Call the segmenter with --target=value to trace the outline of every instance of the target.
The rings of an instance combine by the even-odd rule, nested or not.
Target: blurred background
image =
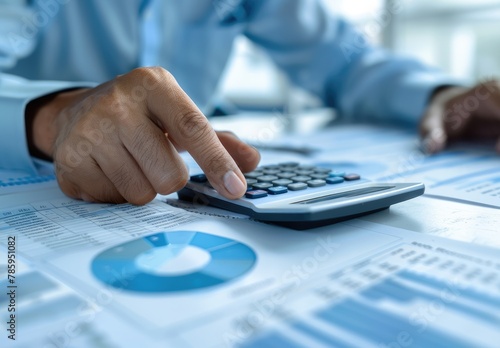
[[[323,0],[328,10],[346,17],[358,26],[368,39],[395,53],[415,57],[443,70],[467,83],[482,79],[500,76],[500,46],[498,42],[498,31],[500,16],[500,0]],[[241,110],[260,111],[284,111],[293,113],[321,106],[312,96],[290,85],[265,55],[244,38],[240,38],[236,43],[234,53],[220,87],[220,97]]]

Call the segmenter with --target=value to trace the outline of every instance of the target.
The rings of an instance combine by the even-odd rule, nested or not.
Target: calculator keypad
[[[295,162],[288,162],[284,163],[269,165],[264,165],[251,172],[244,174],[247,181],[247,190],[245,197],[251,199],[256,199],[265,197],[269,195],[275,195],[284,194],[290,191],[299,191],[309,189],[321,188],[325,186],[341,184],[347,181],[354,181],[362,179],[359,174],[351,173],[347,173],[343,171],[309,165],[301,165]],[[204,183],[210,187],[209,182],[204,174],[192,175],[190,180],[197,183]]]

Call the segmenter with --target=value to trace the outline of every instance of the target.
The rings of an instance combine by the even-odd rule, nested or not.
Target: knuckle
[[[102,202],[116,203],[117,204],[126,202],[126,201],[123,197],[116,189],[112,184],[107,183],[99,187],[94,187],[92,190],[93,193],[95,193],[94,196],[97,201]]]
[[[72,184],[67,180],[62,179],[58,176],[57,177],[58,183],[61,190],[65,195],[71,198],[78,199],[80,198],[80,194],[79,191],[74,184]]]
[[[195,111],[190,111],[185,113],[184,113],[177,117],[178,121],[180,136],[186,140],[196,142],[201,140],[207,137],[211,133],[212,129],[208,123],[204,115],[199,112]]]
[[[127,201],[132,204],[137,205],[144,205],[150,202],[156,197],[156,194],[152,189],[145,191],[130,197]]]
[[[134,177],[130,172],[125,164],[112,171],[108,176],[109,180],[113,183],[117,191],[116,197],[112,201],[116,199],[120,200],[124,199],[129,202],[136,205],[143,205],[151,201],[156,195],[156,194],[147,181],[142,178]],[[121,193],[120,197],[117,196]]]
[[[175,80],[172,74],[167,70],[160,66],[155,66],[151,67],[141,67],[133,69],[129,74],[132,79],[136,81],[143,81],[146,79],[150,81],[156,82],[163,81],[168,80],[166,81],[171,81]]]
[[[132,180],[132,178],[124,163],[117,168],[110,172],[108,176],[109,180],[114,184],[117,189],[122,192],[127,192],[129,191]]]
[[[178,166],[175,168],[170,170],[168,178],[163,179],[158,187],[158,193],[165,195],[178,191],[183,188],[186,184],[188,180],[188,172],[184,165],[180,167]]]
[[[150,143],[154,143],[154,141],[149,141],[153,135],[149,130],[147,123],[143,122],[138,123],[136,122],[131,122],[124,125],[131,133],[131,144],[133,152],[137,151],[141,153],[148,153],[151,149],[146,149],[146,145]]]
[[[202,158],[204,158],[202,167],[206,169],[205,170],[209,175],[224,174],[227,170],[226,157],[225,153],[220,152],[216,151],[212,151],[207,153],[207,152],[203,154]]]

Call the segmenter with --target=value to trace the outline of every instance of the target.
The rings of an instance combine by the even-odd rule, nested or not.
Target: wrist
[[[442,86],[435,89],[431,96],[429,100],[430,105],[437,103],[443,105],[447,104],[448,102],[456,97],[465,93],[470,89],[462,86],[455,86],[449,85],[451,86]]]
[[[56,137],[59,134],[60,122],[59,118],[63,110],[73,102],[75,98],[82,94],[87,89],[77,89],[50,94],[34,100],[29,103],[26,108],[26,128],[29,151],[32,156],[41,158],[51,160]]]

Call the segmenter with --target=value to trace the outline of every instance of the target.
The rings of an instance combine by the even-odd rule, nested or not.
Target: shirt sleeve
[[[462,84],[439,71],[413,59],[396,56],[372,45],[346,21],[329,14],[323,7],[320,1],[300,0],[254,0],[246,3],[248,20],[245,35],[268,53],[273,60],[289,77],[293,83],[305,88],[322,99],[325,104],[336,109],[340,117],[347,120],[388,121],[394,123],[416,124],[425,110],[431,93],[439,86]]]
[[[30,156],[27,143],[25,124],[25,110],[28,103],[33,100],[52,93],[72,88],[89,87],[94,84],[65,82],[57,81],[31,81],[10,75],[4,74],[0,74],[0,108],[2,111],[0,115],[0,149],[2,149],[0,157],[0,169],[5,169],[20,170],[32,174],[37,174],[37,167]]]

